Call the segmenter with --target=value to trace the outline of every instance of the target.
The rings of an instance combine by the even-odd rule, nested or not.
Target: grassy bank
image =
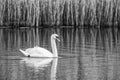
[[[101,27],[102,26],[119,26],[120,24],[120,1],[118,0],[0,0],[0,25],[3,26],[13,26],[17,27],[26,26],[32,27],[32,26],[36,27],[43,26],[75,26],[77,27],[82,25],[83,26],[85,25],[90,26],[88,25],[93,26],[93,25]]]

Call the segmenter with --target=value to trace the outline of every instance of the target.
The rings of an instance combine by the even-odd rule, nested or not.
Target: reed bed
[[[52,26],[57,26],[55,27],[64,26],[69,26],[80,27],[81,25],[84,26],[97,26],[101,27],[106,26],[119,26],[120,22],[120,0],[0,0],[0,24],[1,26],[5,26],[26,27],[38,27],[43,26],[41,27]]]

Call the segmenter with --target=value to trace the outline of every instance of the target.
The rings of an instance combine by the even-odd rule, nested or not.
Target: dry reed
[[[0,25],[3,26],[13,26],[17,27],[26,26],[32,27],[32,26],[36,27],[43,26],[59,26],[76,26],[87,25],[94,26],[92,25],[99,26],[103,25],[102,26],[106,25],[111,26],[118,26],[120,23],[120,1],[118,0],[0,0]]]

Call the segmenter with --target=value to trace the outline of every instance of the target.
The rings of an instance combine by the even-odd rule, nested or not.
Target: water
[[[120,76],[120,54],[119,56],[120,50],[120,33],[119,29],[110,29],[112,28],[104,29],[71,29],[61,28],[63,29],[55,28],[34,29],[26,28],[28,29],[0,29],[0,80],[118,80],[120,79],[119,74]],[[60,57],[60,58],[31,58],[27,58],[20,52],[19,51],[20,47],[22,49],[26,49],[30,47],[33,47],[37,45],[45,48],[51,51],[50,38],[51,33],[56,33],[61,36],[60,37],[61,42],[57,42],[58,53]]]

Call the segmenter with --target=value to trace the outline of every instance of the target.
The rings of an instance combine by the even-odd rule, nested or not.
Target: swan
[[[24,51],[25,50],[19,49],[25,56],[30,57],[58,57],[57,48],[56,44],[56,40],[60,41],[58,38],[60,37],[56,34],[52,34],[51,37],[51,43],[52,53],[46,49],[41,47],[35,46],[37,47],[31,48],[29,48]]]

